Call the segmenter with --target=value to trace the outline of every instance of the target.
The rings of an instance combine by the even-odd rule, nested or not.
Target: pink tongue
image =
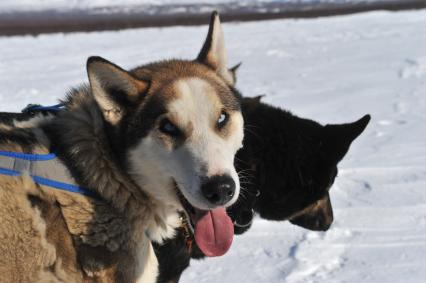
[[[230,247],[233,239],[234,231],[234,227],[232,221],[226,212],[224,208],[218,208],[207,212],[202,215],[195,224],[195,241],[203,253],[207,256],[211,257],[216,256],[220,256],[226,253]]]

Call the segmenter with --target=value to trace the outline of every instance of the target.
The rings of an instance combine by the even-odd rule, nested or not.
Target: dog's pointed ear
[[[251,98],[256,104],[260,104],[262,99],[262,98],[266,96],[265,94],[260,94],[262,95],[258,95],[256,96]]]
[[[366,115],[353,123],[332,125],[331,124],[324,126],[325,136],[325,145],[328,150],[333,161],[338,162],[345,156],[351,144],[365,129],[371,119],[371,115]]]
[[[232,85],[235,85],[237,80],[237,72],[242,63],[242,62],[239,63],[229,69],[229,73],[231,74],[233,80]]]
[[[215,70],[217,74],[229,84],[233,86],[234,82],[232,74],[227,67],[227,57],[225,49],[223,30],[222,29],[219,17],[219,15],[216,11],[212,13],[210,22],[208,34],[203,46],[197,58],[197,61],[206,65]]]
[[[249,113],[256,110],[258,106],[261,102],[261,99],[266,95],[257,95],[259,96],[251,97],[243,97],[242,102],[241,100],[242,108],[244,113]]]
[[[87,70],[91,91],[96,101],[101,109],[106,120],[114,124],[120,120],[124,113],[125,106],[129,106],[138,101],[147,90],[149,86],[149,82],[136,79],[128,72],[114,64],[100,57],[93,56],[88,59],[87,64]]]

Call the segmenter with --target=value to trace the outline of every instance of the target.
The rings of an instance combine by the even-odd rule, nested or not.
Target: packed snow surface
[[[282,20],[223,25],[231,65],[243,61],[239,74],[238,87],[247,96],[267,93],[266,102],[291,110],[296,114],[326,123],[341,123],[354,121],[367,113],[372,114],[372,120],[366,131],[355,141],[349,153],[341,164],[339,174],[331,193],[336,220],[329,232],[311,232],[287,223],[269,222],[258,219],[250,231],[234,239],[233,247],[225,256],[192,263],[192,267],[185,272],[181,282],[311,283],[315,282],[340,283],[376,282],[409,283],[425,282],[426,274],[426,35],[426,11],[392,13],[379,12],[309,20]],[[86,81],[85,60],[89,55],[100,55],[127,68],[143,63],[170,57],[195,58],[207,31],[207,26],[126,30],[117,32],[82,33],[0,38],[0,105],[2,110],[18,111],[28,103],[53,104],[66,93],[68,88]]]

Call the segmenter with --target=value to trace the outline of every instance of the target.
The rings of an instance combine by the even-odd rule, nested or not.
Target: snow
[[[196,262],[183,275],[182,282],[312,283],[316,282],[341,283],[377,282],[408,283],[424,282],[426,277],[426,141],[426,32],[426,11],[393,13],[377,12],[338,17],[304,20],[281,20],[262,22],[224,24],[224,28],[231,65],[243,60],[237,85],[245,95],[267,94],[266,102],[289,109],[300,116],[312,118],[323,123],[340,123],[353,121],[369,112],[373,117],[366,131],[356,141],[340,166],[340,172],[331,192],[336,221],[328,232],[311,232],[287,223],[271,222],[257,219],[253,228],[243,235],[237,237],[229,253],[222,257]],[[141,29],[112,32],[61,34],[0,38],[0,106],[2,110],[19,110],[29,103],[54,104],[70,87],[86,81],[85,60],[90,55],[100,55],[127,68],[146,62],[169,57],[194,58],[202,44],[207,28],[203,26]]]
[[[105,8],[110,9],[120,9],[127,10],[130,8],[135,8],[146,7],[152,5],[158,6],[161,5],[200,5],[231,4],[229,3],[242,5],[242,6],[251,4],[274,3],[311,4],[324,3],[353,3],[395,1],[399,0],[239,0],[204,0],[200,1],[192,0],[124,0],[120,1],[110,0],[29,0],[2,0],[0,3],[0,13],[5,12],[21,12],[38,11],[36,12],[51,10],[61,11],[78,10],[86,10],[101,9]]]

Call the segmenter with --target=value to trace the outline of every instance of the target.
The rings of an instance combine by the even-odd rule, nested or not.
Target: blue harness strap
[[[49,106],[44,106],[37,104],[28,104],[22,111],[22,113],[26,113],[45,112],[57,112],[63,109],[66,106],[62,103],[60,103],[55,105]]]
[[[99,195],[92,191],[82,187],[76,184],[63,163],[59,161],[54,153],[44,154],[18,153],[16,152],[0,151],[0,174],[11,176],[20,176],[24,173],[29,173],[35,183],[53,188],[83,195],[95,198],[100,199]],[[64,109],[65,105],[62,103],[49,106],[44,106],[37,104],[28,104],[21,112],[32,114],[39,112],[45,112],[56,113]]]
[[[44,161],[51,160],[56,158],[56,155],[51,153],[49,154],[34,154],[20,153],[14,152],[0,151],[0,156],[10,157],[13,158],[31,161]]]
[[[80,194],[91,197],[100,199],[99,195],[92,191],[75,184],[74,180],[70,175],[66,167],[58,160],[56,155],[52,153],[46,154],[34,154],[0,151],[0,174],[11,176],[20,176],[24,173],[29,173],[34,182],[40,185],[51,187],[57,189]]]

